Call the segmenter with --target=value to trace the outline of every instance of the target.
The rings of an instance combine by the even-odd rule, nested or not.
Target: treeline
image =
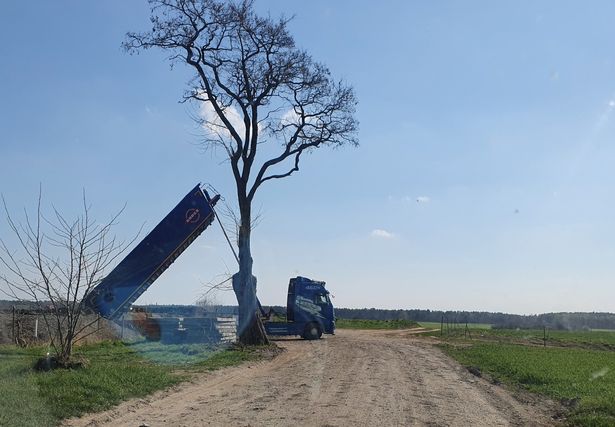
[[[12,310],[13,306],[17,310],[36,310],[39,306],[37,303],[28,301],[18,301],[4,300],[0,300],[0,311],[7,311]]]
[[[163,316],[188,317],[195,317],[213,314],[223,316],[238,315],[238,306],[214,305],[208,305],[204,306],[196,305],[169,305],[151,304],[149,305],[132,305],[133,309],[142,309],[151,314],[155,314]]]
[[[544,328],[563,330],[605,329],[615,329],[615,313],[564,312],[533,315],[518,315],[514,314],[472,311],[446,311],[417,309],[401,310],[393,310],[369,308],[356,309],[336,308],[336,317],[346,319],[399,320],[410,320],[420,322],[439,322],[443,321],[451,323],[477,323],[488,324],[495,328],[520,329]],[[208,315],[217,315],[222,316],[237,315],[238,311],[237,306],[222,305],[208,306],[184,305],[147,305],[138,307],[144,308],[147,312],[164,316],[193,317]],[[34,303],[0,300],[0,311],[7,311],[15,305],[17,309],[36,308]],[[280,306],[273,306],[274,311],[281,316],[285,316],[287,308]],[[269,311],[270,306],[266,306],[264,310]]]
[[[238,307],[229,305],[207,305],[203,306],[199,305],[165,305],[153,304],[151,305],[133,306],[133,309],[142,309],[151,314],[155,314],[163,316],[190,317],[194,317],[206,315],[210,315],[227,316],[238,315]],[[264,307],[268,312],[271,307],[277,315],[286,316],[286,308],[281,306],[269,306]]]
[[[470,323],[488,324],[495,328],[520,329],[546,328],[561,330],[608,329],[615,329],[615,313],[548,313],[536,315],[521,315],[502,313],[471,311],[448,311],[413,309],[405,310],[392,310],[369,308],[355,309],[335,308],[336,317],[343,319],[400,320],[408,320],[420,322],[444,322],[461,324]],[[197,316],[209,313],[220,315],[234,315],[238,313],[236,306],[224,306],[220,305],[201,307],[190,305],[150,305],[143,307],[149,312],[153,314],[181,316]],[[287,308],[280,306],[273,306],[274,311],[281,316],[285,316]],[[270,306],[266,306],[264,310],[269,311]]]
[[[536,315],[521,315],[501,313],[470,311],[446,311],[413,309],[409,310],[389,310],[370,308],[356,309],[336,308],[336,317],[348,319],[359,319],[392,320],[399,319],[429,322],[474,323],[490,324],[495,328],[520,329],[543,328],[566,330],[601,329],[615,329],[615,313],[570,313],[566,312],[556,313],[548,313]]]

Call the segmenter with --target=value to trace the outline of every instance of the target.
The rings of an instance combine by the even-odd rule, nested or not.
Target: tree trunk
[[[233,289],[237,298],[239,310],[238,339],[241,344],[254,345],[261,345],[269,343],[259,314],[256,293],[257,280],[252,273],[252,267],[253,263],[250,246],[251,221],[249,201],[240,199],[240,205],[241,223],[239,229],[238,241],[239,251],[239,272],[234,275],[232,281]]]

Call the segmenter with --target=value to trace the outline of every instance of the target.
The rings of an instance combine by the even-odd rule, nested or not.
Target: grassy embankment
[[[238,364],[244,361],[258,359],[264,353],[254,349],[240,349],[217,350],[207,346],[194,344],[182,345],[164,345],[156,343],[143,343],[128,345],[117,342],[107,342],[78,348],[77,353],[89,361],[87,367],[72,370],[60,369],[48,372],[35,372],[32,367],[36,359],[47,352],[42,348],[23,349],[11,346],[0,346],[0,426],[50,426],[58,424],[62,419],[80,415],[84,413],[101,411],[131,397],[140,397],[171,386],[187,379],[194,373]]]
[[[544,347],[545,330],[500,330],[470,329],[471,339],[466,338],[463,329],[449,336],[443,335],[443,349],[465,366],[477,368],[489,378],[509,385],[545,395],[564,404],[569,410],[567,422],[572,425],[589,426],[615,426],[615,332],[603,331],[572,332],[562,331],[548,331]],[[432,335],[439,336],[439,331]]]
[[[419,327],[419,324],[413,321],[407,320],[378,320],[356,319],[336,319],[336,328],[343,329],[407,329]]]

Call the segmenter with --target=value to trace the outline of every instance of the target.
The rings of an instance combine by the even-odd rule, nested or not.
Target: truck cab
[[[335,320],[334,309],[330,299],[330,293],[325,288],[325,282],[313,280],[301,276],[290,279],[288,287],[287,306],[287,322],[265,322],[264,326],[268,335],[299,335],[306,339],[318,339],[324,334],[334,334],[335,328]]]

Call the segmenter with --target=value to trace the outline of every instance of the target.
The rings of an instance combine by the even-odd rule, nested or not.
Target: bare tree
[[[83,321],[83,305],[85,297],[102,279],[106,268],[133,242],[120,242],[109,233],[123,209],[104,224],[96,222],[90,215],[90,208],[83,193],[81,213],[73,220],[68,219],[54,208],[51,217],[43,215],[41,191],[39,191],[37,210],[32,218],[25,209],[23,222],[16,221],[9,211],[3,197],[3,204],[9,229],[15,238],[17,248],[11,250],[4,238],[0,240],[0,291],[14,299],[33,301],[40,310],[59,366],[70,366],[74,344],[88,335],[88,328],[97,320]]]
[[[287,28],[290,19],[257,16],[251,0],[225,2],[218,0],[150,0],[152,30],[141,33],[128,33],[124,46],[130,54],[152,48],[159,48],[169,52],[170,62],[187,64],[195,73],[184,96],[184,101],[196,101],[200,111],[198,119],[205,132],[204,146],[222,149],[229,163],[235,181],[238,211],[238,234],[239,272],[233,277],[233,286],[239,305],[240,341],[247,344],[262,343],[267,340],[256,312],[256,280],[252,274],[253,261],[250,248],[252,207],[256,192],[264,182],[287,177],[299,170],[300,159],[304,153],[322,146],[358,145],[356,134],[358,124],[354,117],[356,102],[353,88],[341,81],[333,80],[327,67],[313,60],[307,52],[298,48]]]

